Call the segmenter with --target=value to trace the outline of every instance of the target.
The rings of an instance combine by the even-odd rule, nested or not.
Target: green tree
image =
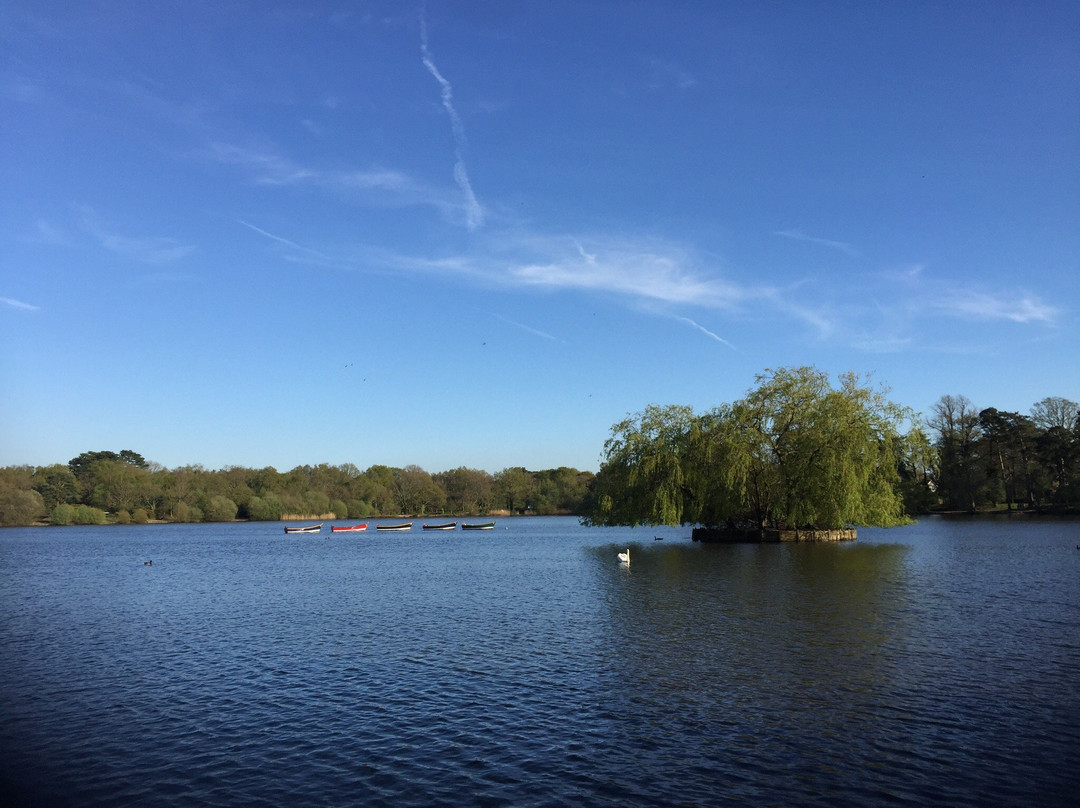
[[[51,512],[58,503],[73,504],[78,502],[80,497],[77,479],[67,466],[57,464],[35,469],[32,480],[34,490],[41,494],[47,510]]]
[[[216,473],[221,482],[215,494],[228,498],[237,504],[239,514],[247,516],[247,507],[250,500],[255,494],[255,490],[250,483],[253,478],[253,472],[249,469],[233,466]]]
[[[32,525],[39,519],[45,516],[46,512],[44,501],[40,493],[28,487],[22,487],[0,476],[0,526]]]
[[[280,520],[285,512],[285,506],[280,497],[271,491],[261,496],[252,497],[248,504],[248,518],[257,521],[275,521]]]
[[[203,521],[210,522],[224,522],[233,521],[236,517],[238,510],[237,504],[230,499],[220,495],[215,495],[208,500],[206,508],[203,514]]]
[[[690,445],[696,418],[690,407],[677,405],[663,407],[652,405],[640,413],[630,416],[615,424],[604,446],[604,462],[596,478],[592,512],[587,516],[595,524],[679,524],[683,522],[687,504],[688,475],[692,475]]]
[[[939,458],[939,470],[938,489],[944,503],[951,508],[973,511],[985,500],[986,477],[978,454],[979,428],[978,415],[970,401],[964,396],[945,395],[935,404],[928,425],[935,434],[935,443]]]
[[[979,413],[981,439],[980,454],[984,461],[986,477],[1000,484],[999,491],[1003,492],[1006,505],[1011,511],[1014,504],[1023,503],[1031,507],[1037,506],[1036,491],[1038,472],[1036,461],[1036,452],[1038,429],[1030,418],[1014,412],[1000,411],[995,408],[986,408]]]
[[[365,500],[351,499],[346,502],[348,517],[341,518],[365,518],[373,514],[373,509],[372,504]]]
[[[432,475],[445,492],[447,507],[451,512],[461,514],[483,514],[489,511],[494,495],[494,478],[486,471],[462,467]]]
[[[303,505],[301,509],[302,513],[319,516],[330,511],[330,502],[328,497],[324,492],[316,490],[308,490],[303,495],[302,499]]]
[[[184,523],[203,522],[203,515],[201,510],[196,506],[192,506],[185,502],[179,502],[172,508],[172,517],[174,521]]]
[[[393,489],[396,503],[400,513],[421,515],[439,512],[445,505],[446,494],[427,472],[417,465],[410,465],[402,469],[395,469],[393,477]]]
[[[902,500],[898,492],[899,427],[910,413],[886,399],[885,392],[872,390],[856,374],[841,374],[839,390],[831,388],[827,375],[814,368],[781,369],[757,377],[758,387],[731,409],[730,420],[735,430],[721,428],[720,435],[729,442],[720,452],[726,462],[725,482],[728,487],[744,493],[751,517],[759,526],[833,528],[849,525],[892,525],[904,523]]]
[[[115,512],[122,510],[131,511],[138,507],[152,507],[157,493],[154,477],[149,470],[118,460],[97,460],[92,466],[87,478],[91,484],[90,504],[108,511]]]
[[[560,467],[556,469],[548,469],[534,473],[533,477],[538,490],[536,511],[540,513],[580,513],[593,474],[568,467]]]
[[[157,476],[157,484],[159,491],[159,506],[157,512],[163,518],[171,518],[177,521],[187,521],[176,519],[175,514],[179,505],[183,504],[189,507],[195,505],[198,497],[197,477],[199,472],[198,467],[181,467],[165,471]]]
[[[131,450],[125,449],[118,453],[110,451],[87,451],[70,460],[68,464],[69,469],[76,478],[81,488],[82,496],[88,500],[95,484],[93,477],[95,465],[101,461],[107,461],[126,464],[135,468],[148,469],[149,465],[141,455]]]
[[[531,508],[532,503],[536,495],[536,490],[533,477],[524,467],[511,467],[502,470],[494,475],[493,479],[497,496],[502,502],[505,508],[511,512],[523,512]]]
[[[77,525],[100,525],[106,523],[106,515],[104,511],[98,508],[83,504],[76,506],[73,521]]]
[[[374,465],[366,469],[361,478],[359,488],[355,496],[370,503],[374,514],[379,515],[392,513],[395,506],[394,490],[395,486],[395,469],[384,465]]]
[[[915,423],[905,436],[898,464],[900,479],[900,489],[905,505],[906,512],[911,515],[929,512],[940,500],[936,493],[937,463],[937,453],[930,440],[920,424]]]
[[[49,524],[59,526],[67,526],[73,524],[75,517],[76,507],[70,504],[64,503],[58,503],[51,510],[49,516]]]
[[[757,377],[757,385],[744,399],[697,417],[688,407],[652,407],[615,425],[605,448],[605,460],[596,478],[588,521],[607,524],[656,524],[750,522],[760,527],[838,528],[850,525],[893,525],[905,522],[897,466],[901,450],[900,425],[912,415],[887,399],[885,392],[871,389],[855,374],[842,374],[839,388],[833,390],[825,373],[810,367],[771,370]]]

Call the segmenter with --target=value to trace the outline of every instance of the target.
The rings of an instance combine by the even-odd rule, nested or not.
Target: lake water
[[[689,529],[586,529],[570,518],[499,519],[495,531],[285,535],[277,523],[0,530],[0,785],[4,805],[392,806],[1074,805],[1080,779],[1080,521],[926,519],[911,528],[860,531],[859,542],[841,545],[699,545],[689,541]],[[620,566],[615,553],[630,546],[631,566]]]

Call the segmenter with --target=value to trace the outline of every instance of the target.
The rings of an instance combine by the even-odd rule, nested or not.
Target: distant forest
[[[568,467],[538,471],[513,466],[493,474],[464,467],[432,474],[413,464],[402,468],[374,465],[362,471],[352,464],[300,466],[286,472],[238,467],[210,471],[196,465],[170,469],[148,462],[136,451],[86,451],[63,465],[0,467],[0,525],[229,521],[236,519],[277,520],[290,516],[331,516],[339,520],[398,515],[587,514],[594,501],[597,476]],[[973,512],[997,509],[1076,512],[1080,507],[1080,404],[1055,396],[1036,403],[1027,415],[993,408],[977,409],[966,397],[946,395],[936,403],[924,424],[916,424],[896,458],[905,509],[912,515],[943,510]]]
[[[494,513],[571,514],[580,512],[594,474],[570,468],[530,471],[517,466],[494,473],[464,467],[432,474],[413,464],[402,468],[374,465],[362,471],[352,464],[299,466],[285,473],[270,467],[259,469],[234,467],[213,471],[195,465],[169,469],[147,462],[139,453],[128,451],[86,451],[63,465],[0,468],[0,525],[28,525],[44,521],[55,525],[117,523],[231,521],[235,519],[264,520],[311,516],[344,520],[383,516],[452,514],[457,515],[482,515]]]

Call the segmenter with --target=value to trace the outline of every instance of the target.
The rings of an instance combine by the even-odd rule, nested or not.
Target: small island
[[[736,543],[759,542],[763,543],[786,542],[832,542],[853,541],[857,540],[857,530],[853,528],[829,529],[803,529],[793,528],[789,529],[771,528],[759,529],[751,527],[726,526],[721,528],[697,527],[692,530],[692,540],[696,542],[711,543]]]

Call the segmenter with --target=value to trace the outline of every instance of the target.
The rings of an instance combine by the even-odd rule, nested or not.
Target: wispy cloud
[[[93,209],[85,206],[76,206],[79,229],[91,236],[105,249],[116,254],[145,263],[156,264],[172,262],[184,258],[196,248],[192,245],[186,245],[173,238],[148,236],[131,236],[116,232],[104,226]]]
[[[250,172],[253,180],[258,184],[273,185],[286,185],[321,181],[321,172],[299,166],[290,160],[268,149],[247,148],[228,143],[216,142],[209,145],[208,156],[218,163],[238,166]]]
[[[1053,324],[1060,315],[1060,309],[1030,293],[1020,290],[988,290],[973,283],[963,283],[934,277],[922,263],[908,266],[882,273],[882,278],[905,292],[909,310],[915,315],[926,313],[977,321],[1009,321],[1021,324]]]
[[[1008,321],[1023,324],[1051,324],[1058,312],[1034,295],[1013,295],[963,289],[930,278],[922,265],[867,277],[858,291],[820,279],[805,279],[797,283],[769,284],[767,268],[751,279],[734,275],[714,257],[704,256],[680,243],[654,238],[544,234],[506,227],[488,230],[463,252],[439,255],[399,252],[366,244],[335,250],[316,249],[239,219],[239,223],[281,247],[284,259],[354,271],[436,275],[488,286],[622,297],[631,306],[679,321],[734,351],[736,346],[688,314],[689,308],[717,311],[743,322],[778,322],[798,334],[875,353],[925,349],[926,319],[964,318],[989,322]],[[545,339],[557,339],[550,334],[494,314],[509,324]]]
[[[440,72],[434,62],[429,49],[426,15],[422,7],[420,17],[421,55],[424,65],[440,86],[442,103],[450,118],[455,145],[455,154],[454,177],[465,199],[466,221],[470,230],[474,230],[483,224],[484,212],[474,193],[470,183],[464,159],[466,141],[464,127],[453,103],[453,93],[451,84]]]
[[[799,295],[792,289],[782,290],[771,290],[767,296],[767,301],[771,310],[800,321],[814,329],[819,339],[826,339],[834,337],[841,331],[831,305],[824,303],[814,304],[805,300],[805,296]],[[794,298],[800,302],[795,302]]]
[[[910,337],[900,337],[866,335],[852,339],[852,347],[867,353],[880,354],[892,354],[904,352],[914,346],[914,340]]]
[[[33,243],[65,246],[70,245],[71,241],[70,235],[66,232],[45,219],[38,219],[35,225],[33,234],[27,237],[27,240]]]
[[[387,207],[416,205],[436,208],[447,218],[453,221],[469,220],[470,212],[457,194],[448,189],[437,188],[418,181],[404,172],[380,167],[365,169],[321,169],[299,164],[271,149],[261,148],[246,148],[232,144],[216,142],[204,153],[205,157],[223,165],[233,165],[248,173],[252,182],[266,186],[311,186],[334,192],[358,196],[361,201],[374,205]]]
[[[818,237],[808,235],[798,230],[785,230],[783,231],[774,231],[775,235],[794,240],[815,244],[832,248],[840,251],[852,257],[856,257],[860,254],[853,246],[846,242]]]
[[[25,311],[38,311],[39,307],[35,305],[7,297],[0,297],[0,303],[12,308]]]
[[[518,283],[555,289],[576,289],[610,293],[673,304],[689,304],[714,308],[731,308],[751,297],[761,296],[765,292],[738,286],[700,268],[690,254],[671,244],[639,244],[629,241],[590,244],[588,249],[577,239],[565,238],[529,239],[524,245],[541,254],[538,261],[509,263],[507,271],[509,277]]]
[[[946,315],[985,321],[996,321],[1005,320],[1021,324],[1036,323],[1052,323],[1059,313],[1057,308],[1031,295],[1023,295],[993,294],[965,289],[951,291],[944,295],[936,295],[924,302],[930,309]]]
[[[734,350],[736,350],[734,345],[707,329],[688,317],[680,316],[674,318],[679,321],[687,324],[701,332],[710,338]]]

